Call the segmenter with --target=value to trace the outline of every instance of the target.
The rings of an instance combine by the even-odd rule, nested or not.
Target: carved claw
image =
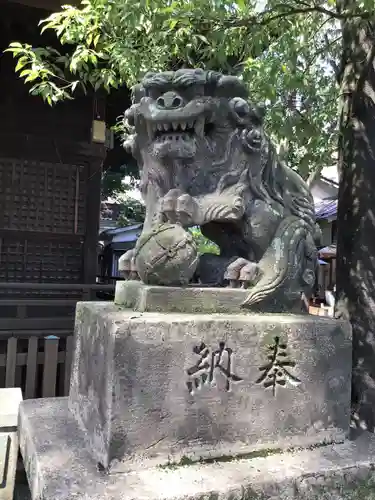
[[[229,288],[247,288],[248,285],[253,283],[259,274],[259,269],[258,265],[254,262],[249,261],[243,258],[237,258],[235,261],[228,265],[227,269],[224,275],[224,279],[229,280]]]
[[[199,206],[194,198],[178,189],[174,189],[169,191],[161,201],[161,214],[170,222],[180,224],[184,227],[186,227],[199,224],[199,219],[198,215],[199,211]]]
[[[119,258],[118,265],[118,269],[121,275],[127,280],[140,280],[137,270],[135,262],[135,250],[131,249],[126,252]]]
[[[163,197],[161,201],[160,212],[169,222],[173,223],[177,223],[177,215],[176,211],[177,201],[178,197],[182,195],[182,191],[176,189],[172,189]]]

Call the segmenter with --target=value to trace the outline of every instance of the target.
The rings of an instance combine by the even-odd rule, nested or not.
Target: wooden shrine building
[[[15,74],[12,54],[2,52],[13,41],[27,42],[34,46],[56,45],[56,40],[47,40],[48,33],[41,39],[37,22],[59,7],[55,0],[25,0],[21,3],[0,0],[0,268],[0,387],[22,386],[25,397],[64,395],[67,391],[69,380],[74,313],[77,300],[97,299],[98,287],[96,283],[101,176],[106,150],[101,138],[95,142],[92,137],[93,121],[105,121],[105,101],[92,94],[50,107],[39,97],[30,95],[28,86]]]

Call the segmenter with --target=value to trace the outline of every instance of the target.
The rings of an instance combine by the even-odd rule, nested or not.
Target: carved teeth
[[[147,123],[147,128],[150,138],[153,138],[158,131],[163,133],[168,132],[174,132],[181,131],[182,135],[178,137],[177,141],[184,139],[185,132],[194,130],[195,134],[200,137],[204,137],[204,131],[205,121],[204,117],[199,117],[201,118],[186,121],[176,122],[178,121],[167,123],[155,122]],[[171,140],[173,136],[165,135],[163,140]]]
[[[205,121],[203,117],[197,119],[194,126],[196,135],[200,137],[203,137],[204,135],[204,129]]]
[[[153,138],[155,131],[156,127],[152,124],[153,123],[147,122],[147,130],[148,136],[151,140]]]

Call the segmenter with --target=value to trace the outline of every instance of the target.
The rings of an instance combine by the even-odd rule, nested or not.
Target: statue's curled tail
[[[317,260],[316,249],[311,226],[298,217],[291,216],[281,222],[271,244],[258,264],[260,271],[260,279],[250,290],[248,296],[242,306],[248,308],[265,301],[269,302],[275,301],[279,302],[282,295],[284,303],[289,306],[300,303],[301,297],[299,290],[306,288],[310,290],[314,283]]]

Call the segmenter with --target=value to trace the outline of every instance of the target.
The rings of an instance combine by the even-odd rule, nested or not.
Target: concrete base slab
[[[106,475],[98,469],[89,452],[75,421],[69,414],[67,398],[54,398],[22,402],[20,413],[20,444],[33,500],[100,500],[155,500],[159,499],[172,500],[241,500],[375,500],[375,439],[374,435],[364,434],[357,441],[318,447],[312,449],[232,460],[161,467],[124,474]]]

